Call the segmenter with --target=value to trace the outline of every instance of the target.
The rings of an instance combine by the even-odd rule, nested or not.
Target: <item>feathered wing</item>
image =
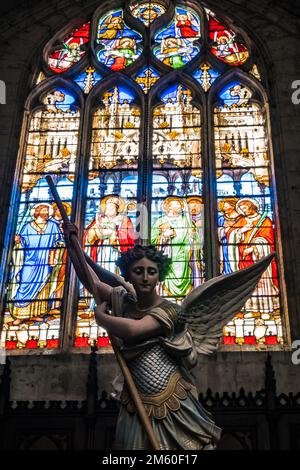
[[[270,254],[250,267],[227,275],[223,275],[212,279],[200,286],[194,289],[185,299],[182,304],[184,320],[188,323],[189,329],[193,337],[194,343],[198,353],[208,355],[212,353],[216,350],[225,325],[239,312],[246,302],[251,296],[261,276],[267,268],[275,254]]]

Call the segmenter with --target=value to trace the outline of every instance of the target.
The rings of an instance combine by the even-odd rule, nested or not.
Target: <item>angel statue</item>
[[[252,266],[243,270],[214,278],[197,287],[187,295],[181,305],[162,298],[155,287],[166,277],[171,266],[171,259],[153,245],[145,246],[137,245],[121,253],[116,262],[123,277],[102,268],[83,251],[78,239],[78,231],[75,225],[70,223],[51,176],[47,176],[47,180],[64,221],[63,228],[67,249],[79,279],[94,297],[97,305],[94,310],[97,324],[108,331],[117,358],[125,380],[120,398],[121,404],[118,418],[114,448],[125,450],[153,449],[158,450],[213,450],[220,439],[221,430],[214,422],[211,415],[201,406],[190,370],[196,365],[198,353],[208,355],[216,351],[224,327],[241,309],[252,293],[274,255],[270,254]]]

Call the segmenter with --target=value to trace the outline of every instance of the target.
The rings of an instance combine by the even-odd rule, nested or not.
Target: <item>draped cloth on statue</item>
[[[143,315],[150,315],[157,319],[163,328],[164,336],[154,338],[133,346],[123,346],[122,350],[151,422],[161,448],[167,450],[177,450],[213,449],[220,438],[221,429],[215,425],[210,414],[202,406],[198,401],[197,392],[188,369],[195,365],[197,356],[193,344],[192,339],[180,317],[181,309],[177,304],[164,300],[159,306],[146,311]],[[126,386],[124,386],[121,398],[121,407],[118,419],[116,434],[115,449],[149,449],[150,446]],[[135,300],[133,294],[128,294],[123,287],[113,288],[112,299],[112,314],[137,319],[141,317],[135,309]]]

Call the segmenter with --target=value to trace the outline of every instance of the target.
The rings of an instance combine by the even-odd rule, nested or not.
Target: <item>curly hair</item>
[[[122,253],[118,259],[117,258],[116,264],[120,269],[122,275],[126,281],[129,281],[129,269],[132,263],[145,257],[150,260],[154,262],[158,265],[159,273],[159,282],[163,281],[169,272],[172,260],[165,255],[160,251],[153,245],[143,246],[138,244],[133,247]]]

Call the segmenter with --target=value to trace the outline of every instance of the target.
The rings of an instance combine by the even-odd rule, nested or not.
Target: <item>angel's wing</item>
[[[275,254],[270,254],[250,267],[227,275],[223,275],[212,279],[200,286],[194,289],[185,299],[182,304],[183,312],[183,316],[188,325],[193,337],[194,343],[198,353],[209,355],[214,352],[217,348],[219,340],[222,335],[223,328],[241,309],[247,300],[251,297],[252,293],[264,272],[273,258]]]

